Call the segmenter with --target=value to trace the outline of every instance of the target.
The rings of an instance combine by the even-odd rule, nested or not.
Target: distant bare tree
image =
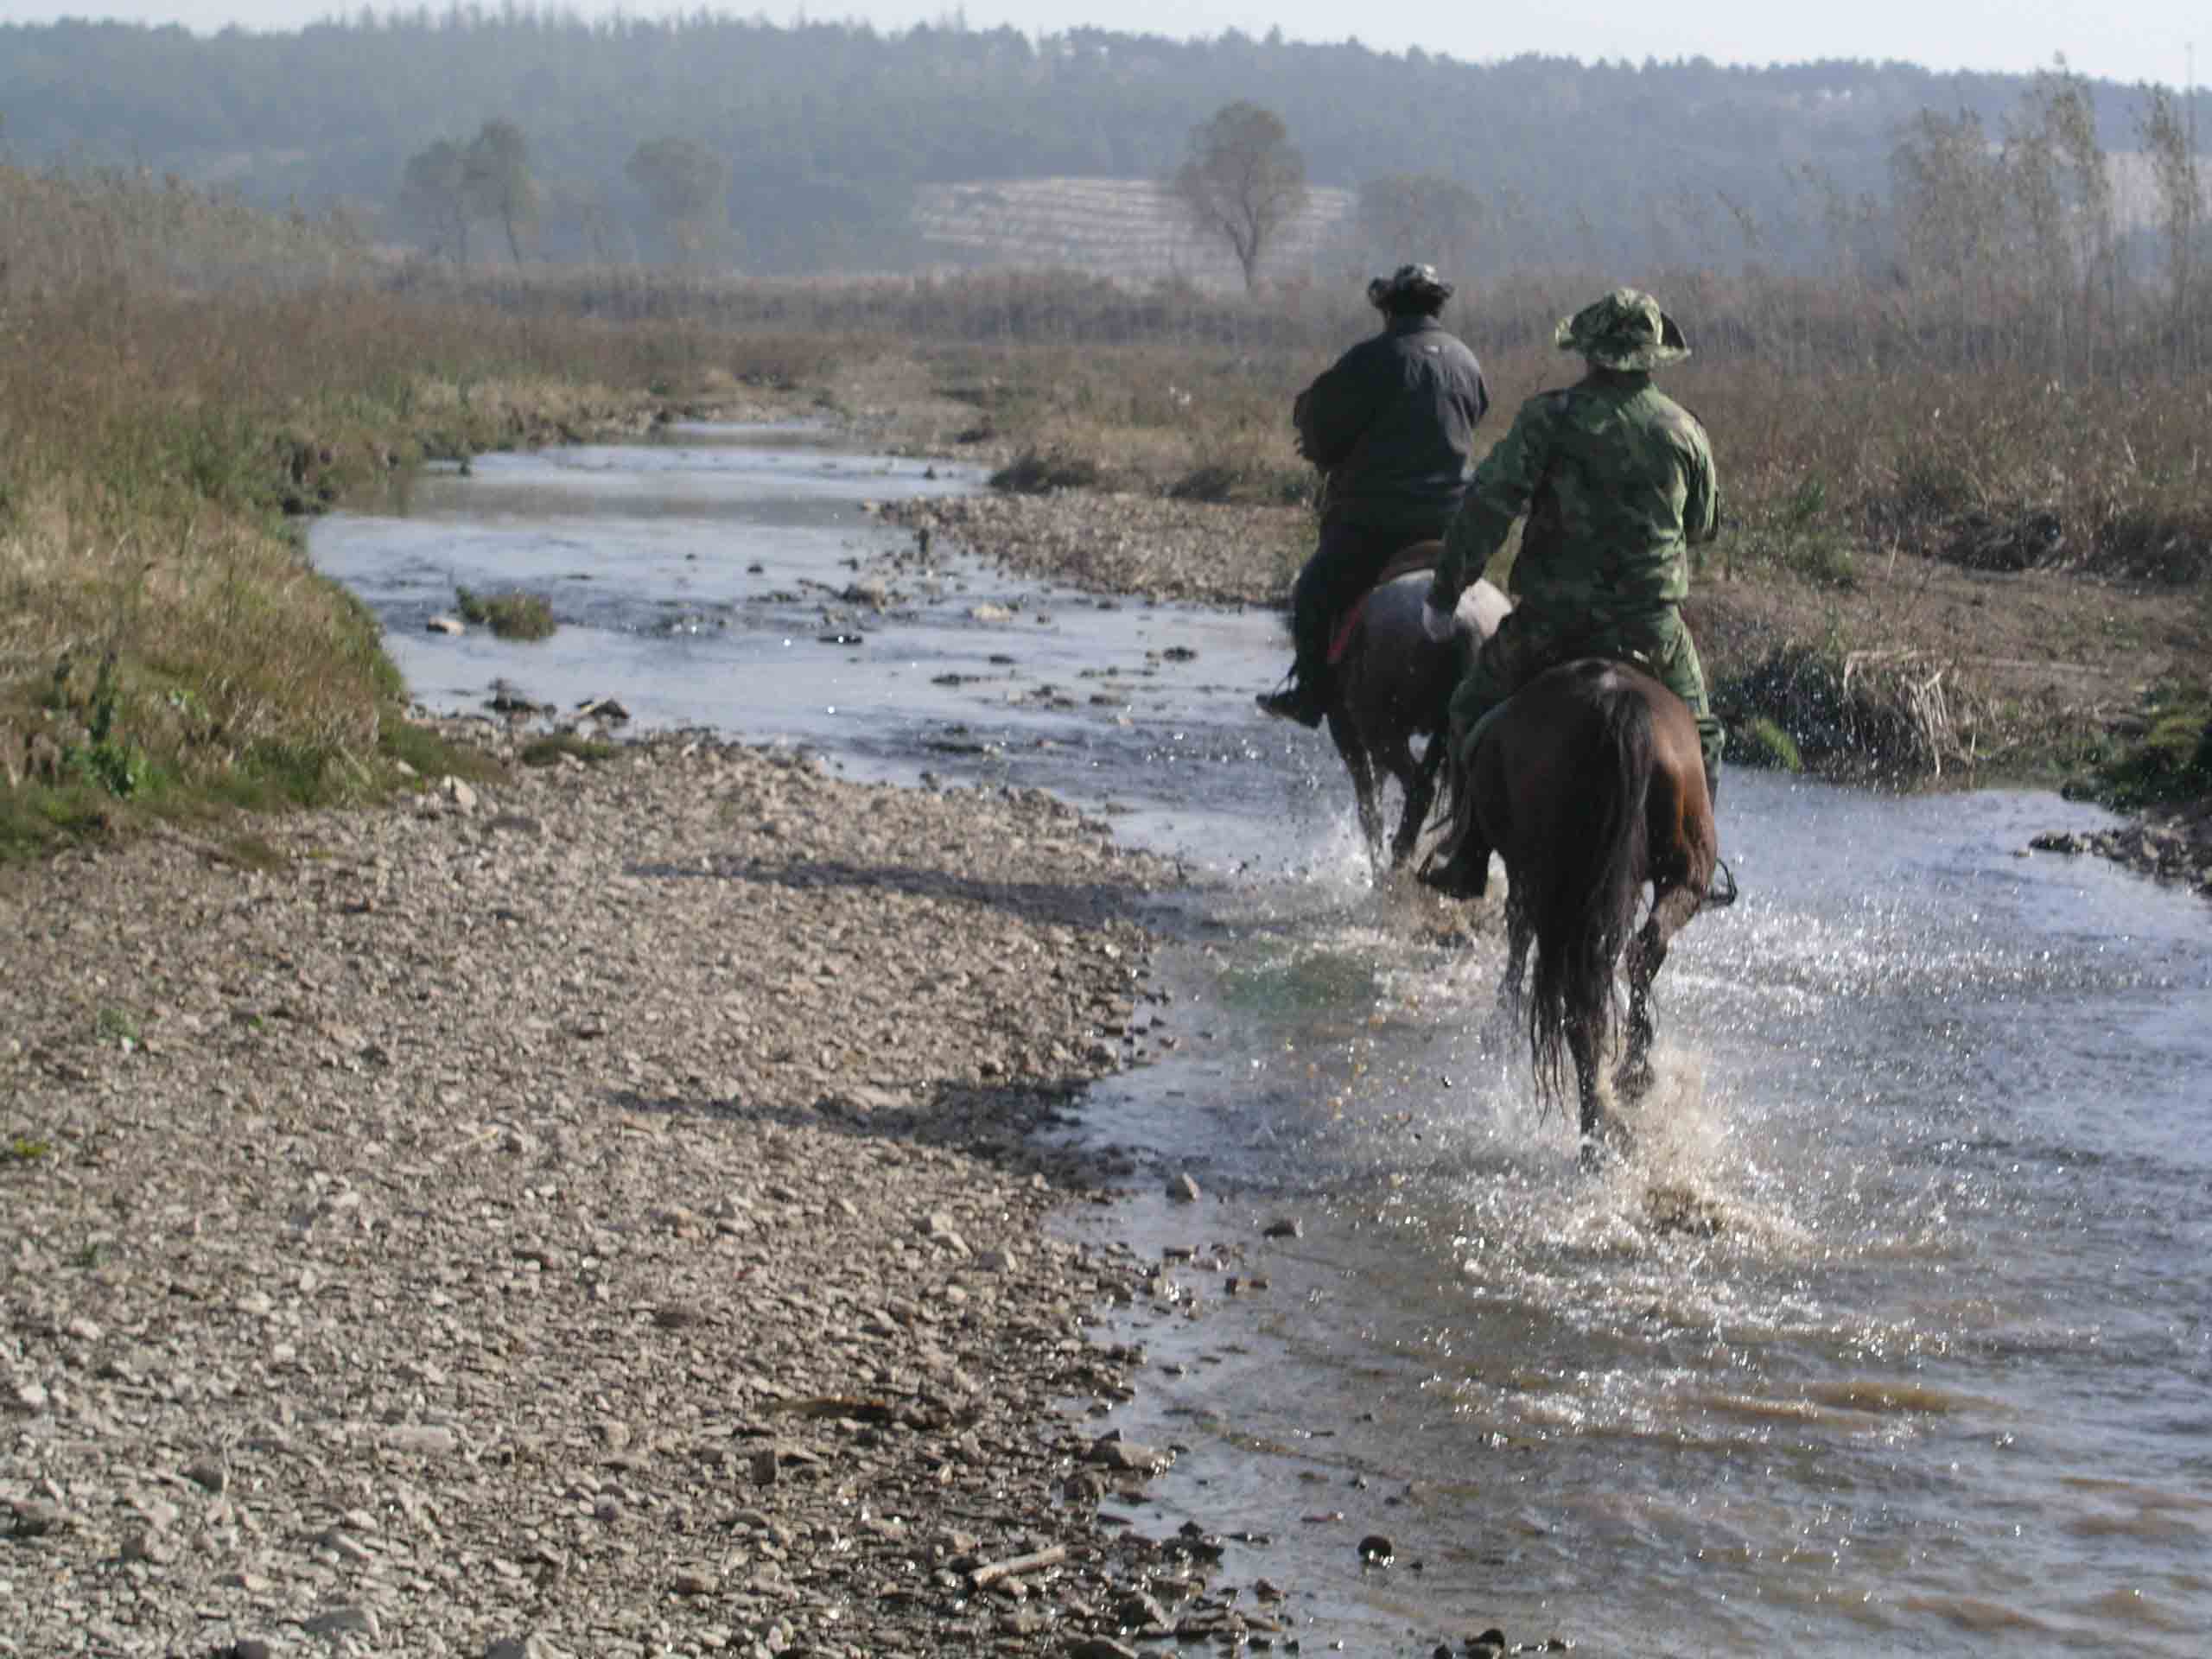
[[[1188,156],[1173,176],[1171,187],[1199,234],[1226,239],[1239,264],[1248,293],[1257,291],[1259,265],[1283,226],[1304,208],[1308,198],[1303,156],[1291,143],[1281,117],[1257,105],[1241,100],[1226,105],[1190,132]]]
[[[2149,160],[2158,196],[2160,230],[2166,247],[2168,271],[2177,327],[2183,326],[2190,316],[2197,230],[2203,209],[2202,181],[2186,118],[2170,92],[2163,86],[2145,86],[2145,110],[2139,118],[2142,146]]]
[[[528,145],[521,129],[509,119],[499,118],[486,122],[466,151],[467,195],[471,210],[479,217],[499,219],[505,232],[512,256],[518,267],[522,262],[518,231],[535,223],[538,208],[539,190],[528,168]]]
[[[461,149],[450,141],[440,140],[411,156],[404,166],[398,201],[401,217],[420,235],[432,255],[445,254],[464,266],[467,259],[467,233],[470,219],[466,159]]]
[[[728,231],[728,164],[723,157],[683,137],[661,137],[641,143],[625,166],[626,177],[645,196],[680,257],[690,261],[721,243]]]
[[[1991,320],[1998,315],[1997,289],[2005,269],[2007,193],[2003,159],[1988,144],[1980,117],[1969,110],[1950,118],[1923,110],[1906,127],[1891,152],[1893,191],[1907,270],[1916,288],[1948,302],[1955,349],[1970,359],[1979,355],[1975,341],[1987,338]]]
[[[1357,189],[1354,219],[1371,270],[1387,270],[1408,261],[1434,264],[1447,278],[1464,284],[1471,274],[1486,219],[1483,201],[1465,184],[1443,175],[1395,174],[1369,180]]]

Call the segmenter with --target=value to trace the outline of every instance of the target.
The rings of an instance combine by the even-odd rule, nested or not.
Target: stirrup
[[[1733,905],[1739,896],[1738,887],[1731,869],[1725,861],[1716,855],[1714,875],[1709,881],[1707,892],[1701,902],[1700,908],[1722,908]]]

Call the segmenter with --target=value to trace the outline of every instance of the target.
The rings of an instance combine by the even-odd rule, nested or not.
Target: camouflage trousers
[[[1595,657],[1634,664],[1660,681],[1682,700],[1695,717],[1708,785],[1716,794],[1726,731],[1711,709],[1701,665],[1693,641],[1675,605],[1666,605],[1631,614],[1554,613],[1527,607],[1509,613],[1492,639],[1484,645],[1454,691],[1451,705],[1451,760],[1463,771],[1471,760],[1478,727],[1523,685],[1554,665],[1580,658]]]

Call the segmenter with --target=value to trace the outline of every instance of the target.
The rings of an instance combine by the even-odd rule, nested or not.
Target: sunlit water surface
[[[877,524],[862,502],[976,486],[960,468],[839,454],[804,429],[697,428],[657,444],[480,460],[474,476],[419,480],[401,512],[320,524],[313,556],[377,607],[416,695],[436,708],[475,708],[496,679],[563,706],[612,695],[645,727],[697,726],[816,747],[853,777],[1046,786],[1113,817],[1125,838],[1180,857],[1194,880],[1157,918],[1174,938],[1156,964],[1158,1061],[1096,1087],[1081,1135],[1136,1158],[1141,1196],[1071,1225],[1142,1251],[1197,1250],[1109,1331],[1147,1350],[1141,1393],[1109,1420],[1181,1455],[1146,1500],[1108,1503],[1139,1527],[1265,1535],[1230,1547],[1224,1573],[1287,1585],[1306,1650],[1423,1654],[1489,1625],[1615,1654],[2012,1654],[2029,1645],[2196,1656],[2212,1631],[2212,918],[2196,900],[2098,863],[2019,855],[2034,832],[2102,821],[2049,795],[1991,793],[1896,799],[1735,774],[1723,835],[1746,897],[1684,933],[1661,982],[1661,1084],[1639,1115],[1640,1156],[1597,1179],[1578,1175],[1566,1126],[1537,1110],[1522,1058],[1483,1033],[1502,957],[1494,910],[1453,935],[1427,897],[1370,880],[1326,741],[1253,714],[1285,654],[1274,617],[1096,600],[1001,576]],[[423,633],[458,585],[548,591],[564,626],[537,645]],[[839,595],[893,550],[908,556],[883,610]],[[1183,1172],[1206,1192],[1196,1207],[1152,1196]],[[1383,1533],[1395,1565],[1363,1568],[1357,1543]],[[1265,1224],[1294,1217],[1301,1236],[1264,1240]]]

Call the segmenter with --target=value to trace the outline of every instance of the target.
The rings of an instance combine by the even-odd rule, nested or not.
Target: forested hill
[[[925,27],[891,35],[848,25],[776,26],[733,19],[590,22],[510,11],[402,15],[264,35],[77,22],[0,28],[0,139],[17,162],[131,166],[314,211],[337,200],[374,237],[404,240],[395,207],[408,161],[442,137],[464,146],[488,119],[511,120],[526,139],[536,199],[528,246],[550,257],[575,253],[612,225],[638,246],[654,225],[630,163],[642,143],[677,137],[720,159],[727,175],[731,254],[752,270],[894,269],[929,258],[910,208],[923,185],[1056,175],[1154,179],[1174,168],[1192,126],[1232,99],[1279,111],[1315,183],[1354,188],[1386,175],[1446,175],[1466,185],[1519,260],[1677,258],[1751,224],[1776,257],[1827,203],[1887,195],[1889,153],[1900,125],[1923,109],[1978,111],[1993,137],[2025,84],[2018,77],[1936,74],[1905,64],[1837,62],[1744,70],[1699,60],[1630,67],[1531,56],[1491,64],[1232,35],[1192,43],[1084,29],[1047,38]],[[2105,143],[2118,149],[2133,142],[2133,94],[2108,85],[2093,89]]]

